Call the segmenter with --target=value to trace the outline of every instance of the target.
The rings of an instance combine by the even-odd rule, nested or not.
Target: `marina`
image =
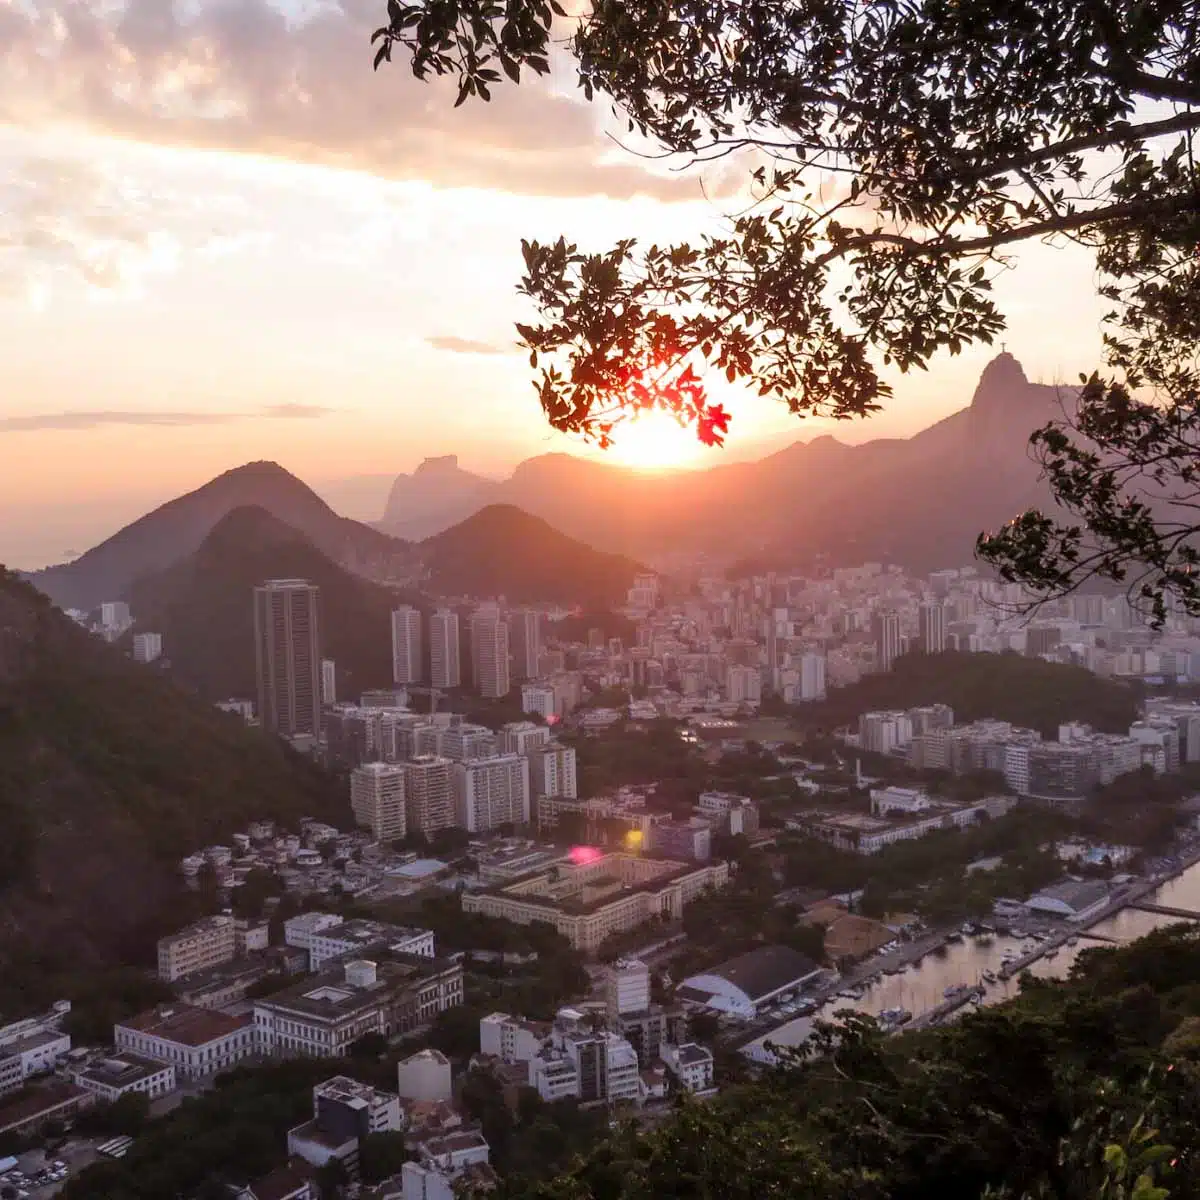
[[[756,1061],[771,1062],[765,1042],[789,1047],[803,1043],[811,1034],[814,1019],[832,1019],[839,1010],[852,1009],[874,1015],[887,1030],[922,1028],[950,1018],[957,1012],[976,1005],[997,1003],[1018,994],[1020,977],[1025,971],[1038,978],[1065,978],[1078,955],[1089,948],[1129,943],[1159,928],[1178,923],[1182,919],[1200,919],[1200,862],[1192,862],[1171,880],[1134,887],[1087,929],[1063,925],[1056,934],[1041,933],[1024,937],[985,931],[953,936],[937,949],[924,950],[917,962],[882,969],[853,987],[845,986],[813,1011],[774,1023],[775,1027],[763,1033],[758,1027],[742,1051]],[[889,1019],[890,1013],[916,1014],[900,1025]]]

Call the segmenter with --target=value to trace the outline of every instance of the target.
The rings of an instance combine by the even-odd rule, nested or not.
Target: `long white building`
[[[474,685],[482,697],[495,699],[506,696],[511,689],[509,661],[509,626],[496,609],[481,609],[471,616],[471,643]]]

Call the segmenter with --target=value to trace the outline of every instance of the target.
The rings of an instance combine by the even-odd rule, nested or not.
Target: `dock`
[[[1180,918],[1182,920],[1200,921],[1200,912],[1175,907],[1143,902],[1138,902],[1128,905],[1128,907],[1143,912]]]

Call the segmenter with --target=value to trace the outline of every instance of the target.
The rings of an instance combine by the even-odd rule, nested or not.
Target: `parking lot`
[[[72,1139],[50,1154],[40,1150],[29,1151],[19,1156],[17,1166],[0,1177],[0,1196],[7,1197],[11,1188],[17,1200],[42,1200],[57,1193],[71,1175],[76,1174],[96,1159],[96,1139]]]

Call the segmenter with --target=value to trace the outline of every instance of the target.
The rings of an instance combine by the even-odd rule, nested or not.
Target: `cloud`
[[[121,293],[138,290],[146,276],[172,270],[183,253],[219,247],[227,236],[225,204],[219,195],[205,195],[203,202],[191,194],[149,189],[126,174],[96,167],[68,157],[29,156],[0,172],[0,294],[47,298],[59,281],[70,280],[96,292]]]
[[[41,431],[69,431],[88,430],[110,425],[129,426],[178,427],[216,425],[255,419],[314,419],[328,415],[336,410],[316,405],[291,403],[270,406],[258,412],[120,411],[67,411],[56,413],[0,418],[0,434]]]
[[[385,19],[383,0],[342,0],[287,13],[266,0],[202,0],[186,7],[161,0],[126,0],[123,5],[96,0],[32,0],[16,5],[0,1],[0,122],[27,128],[66,124],[144,142],[237,151],[366,170],[391,179],[424,179],[439,185],[498,188],[520,194],[632,196],[642,194],[668,199],[701,198],[697,182],[656,173],[616,152],[616,162],[605,161],[595,121],[604,110],[557,94],[545,80],[498,88],[495,101],[455,107],[452,82],[418,83],[402,61],[373,73],[369,36]]]
[[[484,342],[452,335],[435,335],[424,338],[427,344],[437,350],[457,353],[481,355],[502,355],[510,352],[506,349]]]

